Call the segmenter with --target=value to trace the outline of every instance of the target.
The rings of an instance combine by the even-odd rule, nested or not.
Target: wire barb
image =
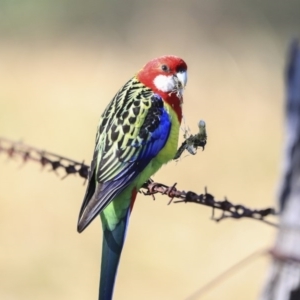
[[[226,198],[223,200],[215,200],[215,198],[212,194],[208,193],[206,187],[203,194],[199,194],[199,195],[194,192],[190,191],[187,192],[178,190],[175,188],[176,184],[169,186],[159,183],[151,181],[146,183],[141,187],[147,191],[143,191],[143,195],[153,195],[157,193],[164,195],[168,195],[171,199],[168,204],[172,203],[194,203],[210,207],[212,208],[212,215],[211,219],[217,222],[229,218],[238,219],[245,218],[249,218],[264,222],[265,223],[272,226],[277,227],[277,224],[273,223],[264,219],[267,217],[270,216],[278,216],[274,208],[269,208],[257,210],[258,209],[251,209],[245,206],[239,204],[237,205],[233,204]],[[215,217],[215,210],[217,209],[223,211],[219,217]],[[175,201],[174,202],[174,198],[180,199]]]

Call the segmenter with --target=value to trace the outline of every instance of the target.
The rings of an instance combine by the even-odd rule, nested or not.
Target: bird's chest
[[[165,104],[165,107],[168,113],[171,122],[171,126],[169,136],[164,146],[158,154],[151,162],[152,166],[155,169],[152,171],[156,172],[159,167],[173,159],[177,151],[179,134],[180,124],[177,116],[173,109],[167,104]]]
[[[164,146],[160,151],[149,163],[143,171],[137,178],[133,184],[138,190],[142,185],[145,182],[154,174],[159,170],[162,165],[167,163],[174,158],[177,151],[180,125],[178,118],[175,112],[171,108],[168,104],[165,104],[166,109],[168,112],[171,123],[171,127],[168,138]]]

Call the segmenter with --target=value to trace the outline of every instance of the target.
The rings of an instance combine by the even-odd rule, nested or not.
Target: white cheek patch
[[[167,76],[163,75],[160,75],[156,76],[153,82],[157,89],[163,92],[170,92],[174,90],[175,88],[175,81],[172,75]]]

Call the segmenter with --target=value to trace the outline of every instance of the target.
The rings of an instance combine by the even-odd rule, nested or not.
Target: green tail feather
[[[120,258],[125,238],[126,231],[127,225],[129,218],[130,212],[130,208],[128,208],[128,212],[120,221],[115,228],[111,231],[103,228],[103,236],[102,253],[101,270],[99,292],[99,300],[110,300],[112,299],[115,281]]]

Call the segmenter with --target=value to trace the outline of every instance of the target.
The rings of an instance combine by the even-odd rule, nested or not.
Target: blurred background
[[[184,113],[187,125],[196,133],[199,118],[206,120],[208,133],[208,144],[205,151],[168,164],[153,179],[172,185],[176,181],[179,189],[202,192],[205,185],[218,199],[226,196],[233,202],[256,208],[262,208],[275,205],[276,191],[279,176],[283,134],[284,67],[287,47],[291,39],[300,33],[300,1],[201,0],[172,1],[168,0],[141,1],[135,0],[118,1],[24,0],[0,0],[0,136],[24,141],[37,147],[89,163],[92,156],[97,123],[100,115],[117,90],[149,60],[160,55],[173,54],[183,57],[189,66],[189,79],[184,98]],[[64,180],[33,163],[20,168],[20,162],[14,162],[0,155],[0,300],[51,299],[97,299],[102,234],[99,220],[95,220],[83,234],[77,234],[76,227],[78,214],[85,190],[82,178],[71,176]],[[159,195],[154,202],[150,197],[139,195],[133,212],[116,284],[115,299],[184,299],[222,272],[257,249],[268,248],[274,239],[275,229],[253,220],[228,220],[218,223],[211,221],[211,209],[191,204],[167,205],[168,199]],[[268,257],[261,257],[206,293],[201,299],[256,299],[260,292],[268,264]]]

